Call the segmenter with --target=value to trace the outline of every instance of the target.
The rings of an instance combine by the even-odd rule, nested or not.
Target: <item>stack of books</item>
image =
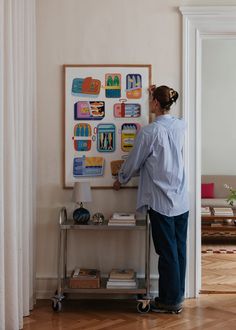
[[[136,275],[133,269],[112,269],[112,270],[109,275],[109,277],[107,283],[107,288],[113,288],[111,289],[118,288],[132,289],[137,287],[136,276]]]
[[[204,216],[205,215],[206,216],[210,216],[211,214],[211,212],[210,207],[201,207],[201,215]]]
[[[135,214],[131,213],[114,213],[110,219],[109,218],[108,225],[111,226],[134,226],[136,225],[136,221]]]
[[[228,207],[214,207],[213,210],[213,214],[216,216],[233,216],[234,214],[232,208]]]
[[[100,278],[100,271],[96,269],[80,268],[76,268],[72,273],[70,278],[69,281],[69,287],[72,288],[99,288],[100,286],[101,279]]]

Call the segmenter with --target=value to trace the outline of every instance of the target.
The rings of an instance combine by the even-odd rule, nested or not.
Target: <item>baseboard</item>
[[[226,291],[210,290],[199,290],[201,291],[198,293],[202,294],[225,294],[223,295],[227,294],[231,294],[235,295],[236,293],[236,291]]]

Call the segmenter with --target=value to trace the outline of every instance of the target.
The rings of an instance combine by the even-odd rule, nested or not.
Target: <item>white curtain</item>
[[[36,37],[35,16],[35,0],[0,0],[0,330],[17,330],[23,328],[23,316],[29,315],[34,303],[34,269],[35,233],[36,170],[36,85],[36,58],[35,41]]]

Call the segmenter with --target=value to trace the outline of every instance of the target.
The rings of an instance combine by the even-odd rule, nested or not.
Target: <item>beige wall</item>
[[[225,1],[196,0],[194,1],[160,0],[37,0],[37,68],[38,114],[37,118],[38,128],[38,142],[37,149],[38,153],[37,240],[37,278],[49,278],[56,277],[57,240],[58,236],[57,227],[59,208],[65,204],[72,211],[71,196],[71,190],[62,190],[63,167],[63,85],[62,64],[69,64],[152,64],[152,80],[157,84],[167,84],[181,92],[182,76],[181,72],[182,42],[181,16],[177,7],[184,5],[226,5]],[[141,274],[143,267],[141,262],[143,255],[143,235],[132,233],[130,237],[127,233],[106,235],[102,233],[96,234],[80,233],[72,238],[72,254],[71,268],[76,263],[81,263],[85,266],[98,267],[108,272],[112,266],[132,265]],[[124,190],[117,192],[110,190],[93,190],[93,204],[87,206],[92,213],[99,210],[108,216],[115,210],[134,211],[136,198],[136,190]],[[152,274],[156,274],[156,257],[152,251]],[[181,99],[173,110],[174,114],[181,115]],[[53,289],[41,286],[38,290],[47,291]],[[236,4],[236,1],[227,1],[227,4]]]

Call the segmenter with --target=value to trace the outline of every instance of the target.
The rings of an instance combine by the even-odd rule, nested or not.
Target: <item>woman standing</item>
[[[189,207],[183,160],[183,151],[185,127],[184,121],[170,115],[169,111],[172,105],[178,98],[178,93],[174,90],[166,86],[157,87],[153,84],[149,89],[152,98],[151,105],[151,110],[156,116],[154,122],[142,128],[136,137],[134,145],[125,162],[119,172],[118,177],[113,186],[115,190],[120,190],[121,184],[125,184],[134,176],[139,174],[140,178],[138,190],[137,205],[137,210],[140,211],[148,210],[152,229],[152,236],[156,253],[159,255],[158,267],[159,273],[159,297],[155,297],[155,306],[154,311],[168,311],[173,312],[182,310],[182,303],[184,299],[186,262],[186,242]]]

